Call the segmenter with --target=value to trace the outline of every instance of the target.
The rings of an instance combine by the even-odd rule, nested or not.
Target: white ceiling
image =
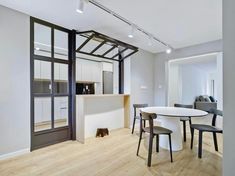
[[[165,42],[170,44],[175,48],[179,48],[211,41],[223,38],[222,37],[222,0],[147,0],[96,0],[99,2],[136,24],[153,34]],[[86,4],[84,14],[80,14],[76,12],[76,0],[0,0],[0,4],[28,14],[71,29],[86,30],[95,30],[110,36],[154,53],[166,50],[166,48],[156,43],[150,47],[148,44],[148,37],[138,32],[135,33],[135,37],[130,40],[127,36],[130,30],[129,26],[106,13],[91,4]]]

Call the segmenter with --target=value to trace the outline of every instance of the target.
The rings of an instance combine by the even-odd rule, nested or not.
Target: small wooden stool
[[[96,137],[105,137],[103,136],[109,135],[109,131],[108,128],[98,128],[96,133]]]

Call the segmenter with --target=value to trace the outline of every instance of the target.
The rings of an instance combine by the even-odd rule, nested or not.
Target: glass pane
[[[111,58],[117,54],[119,53],[117,52],[119,52],[117,47],[115,48],[110,52],[106,55],[104,56]],[[118,59],[118,56],[117,56],[113,59]]]
[[[107,51],[113,47],[112,45],[104,44],[103,46],[98,49],[98,50],[93,53],[97,55],[102,55]]]
[[[92,39],[93,40],[91,40],[80,50],[87,53],[88,53],[92,52],[99,44],[103,42],[102,40],[97,41]]]
[[[68,126],[68,97],[55,97],[54,100],[54,125],[55,129],[57,127]]]
[[[61,31],[57,30],[55,30],[54,33],[54,58],[62,59],[67,60],[68,60],[68,33],[66,32]]]
[[[34,26],[34,53],[35,55],[39,55],[44,56],[51,57],[51,28],[37,23],[35,23]]]
[[[38,97],[34,99],[34,131],[40,131],[48,129],[51,129],[51,97],[42,97],[38,98]]]
[[[51,93],[51,63],[49,62],[37,60],[34,60],[34,93]]]
[[[67,64],[63,64],[55,63],[54,66],[54,77],[55,93],[58,94],[63,94],[68,93],[68,66]]]
[[[124,57],[128,55],[134,51],[135,50],[129,49],[127,49],[124,53]]]

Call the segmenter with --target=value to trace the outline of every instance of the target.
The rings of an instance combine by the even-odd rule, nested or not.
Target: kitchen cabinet
[[[41,79],[50,80],[51,78],[51,64],[50,62],[35,60],[34,65],[34,78],[37,79]]]
[[[34,104],[35,108],[35,123],[46,122],[51,121],[51,98],[47,97],[49,98],[36,98],[35,101],[35,106]]]
[[[56,63],[54,65],[54,80],[56,81],[60,80],[61,81],[68,81],[68,65],[64,64],[60,64]]]
[[[101,82],[102,78],[102,76],[101,63],[99,62],[92,61],[81,59],[77,59],[76,70],[76,80],[82,82]]]

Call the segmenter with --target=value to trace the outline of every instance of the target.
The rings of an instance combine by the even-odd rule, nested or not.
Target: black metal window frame
[[[70,139],[74,139],[73,128],[72,123],[73,125],[73,113],[70,113],[74,110],[72,108],[74,105],[73,100],[74,100],[73,96],[73,92],[72,85],[74,77],[74,71],[72,68],[73,61],[72,60],[73,55],[72,52],[72,31],[70,30],[53,24],[33,17],[31,17],[30,20],[30,62],[31,92],[31,150],[32,150],[55,143]],[[51,97],[51,129],[40,131],[35,132],[34,116],[34,99],[40,97]],[[45,61],[51,63],[51,93],[34,93],[34,60]],[[51,57],[43,56],[34,54],[34,24],[36,23],[51,28]],[[54,99],[57,97],[68,97],[68,125],[61,127],[55,127],[54,122],[55,117],[54,116]],[[68,76],[67,89],[67,93],[60,94],[55,92],[54,77],[54,65],[55,63],[68,65]],[[68,60],[65,60],[54,57],[54,30],[58,30],[68,34]],[[68,138],[64,139],[57,139],[59,135],[55,134],[51,135],[54,140],[48,142],[48,144],[44,144],[39,146],[35,145],[37,136],[40,141],[40,135],[59,132],[58,134],[64,130],[68,130]]]

